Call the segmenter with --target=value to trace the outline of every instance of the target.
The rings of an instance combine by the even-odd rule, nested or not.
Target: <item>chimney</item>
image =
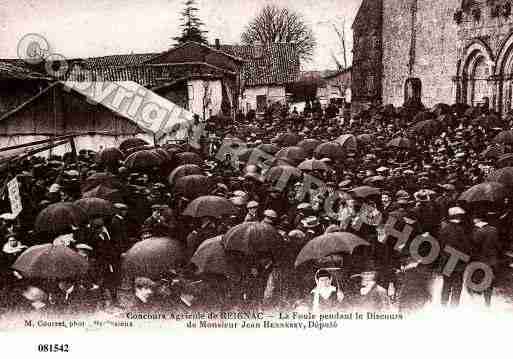
[[[218,50],[220,50],[220,40],[216,38],[215,41],[215,48]]]

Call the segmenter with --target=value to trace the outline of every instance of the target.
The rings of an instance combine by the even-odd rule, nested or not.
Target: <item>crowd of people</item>
[[[406,311],[421,309],[433,300],[432,285],[434,278],[443,274],[450,256],[447,252],[425,264],[422,259],[432,248],[420,246],[420,257],[411,253],[410,243],[418,234],[438,239],[440,248],[450,246],[465,255],[443,279],[442,304],[458,305],[462,291],[467,290],[490,306],[493,292],[508,293],[509,284],[513,214],[509,197],[513,184],[513,134],[510,116],[503,118],[487,109],[456,105],[437,104],[434,108],[375,106],[350,118],[340,116],[332,105],[327,112],[319,106],[308,106],[303,113],[285,107],[259,116],[238,114],[233,121],[195,123],[201,129],[199,140],[154,147],[136,138],[97,152],[81,150],[76,154],[11,160],[4,173],[5,180],[18,179],[23,211],[15,216],[4,187],[0,232],[5,241],[0,256],[0,316],[25,311],[44,313],[96,312],[102,310],[178,310],[255,308],[322,310],[361,307]],[[483,262],[493,269],[493,282],[481,292],[466,287],[465,262]],[[412,228],[408,241],[398,248],[396,238],[386,234],[392,217],[395,231]]]

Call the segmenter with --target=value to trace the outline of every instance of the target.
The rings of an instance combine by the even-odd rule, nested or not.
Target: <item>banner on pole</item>
[[[11,210],[14,216],[17,217],[22,210],[22,205],[21,198],[19,190],[19,184],[16,178],[15,178],[10,181],[9,181],[7,185],[8,189],[8,193],[11,206]]]

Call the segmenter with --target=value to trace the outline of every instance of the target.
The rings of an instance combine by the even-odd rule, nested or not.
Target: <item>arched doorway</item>
[[[495,72],[496,77],[501,80],[499,84],[500,97],[501,99],[499,103],[501,113],[505,114],[509,112],[513,109],[513,34],[510,35],[503,43],[498,54]]]
[[[493,90],[491,84],[490,79],[493,74],[493,58],[489,49],[481,40],[474,40],[466,49],[460,70],[459,76],[462,80],[461,89],[461,97],[458,101],[473,106],[482,105],[488,99],[493,98]]]

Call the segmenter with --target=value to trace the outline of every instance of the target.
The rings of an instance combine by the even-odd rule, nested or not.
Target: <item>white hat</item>
[[[54,193],[59,192],[61,188],[59,184],[55,183],[51,185],[49,189],[49,193]]]
[[[73,236],[73,234],[64,234],[55,238],[53,242],[54,245],[61,245],[68,246],[74,241]]]
[[[453,208],[449,208],[448,213],[449,217],[450,216],[462,215],[466,213],[466,211],[460,207],[451,207]]]

